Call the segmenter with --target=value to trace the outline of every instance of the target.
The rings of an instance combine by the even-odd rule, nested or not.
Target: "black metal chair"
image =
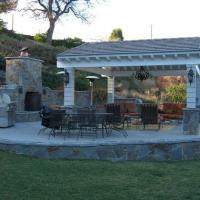
[[[108,124],[110,128],[109,129],[109,134],[111,134],[112,130],[118,131],[118,132],[122,133],[124,137],[127,137],[128,135],[125,129],[124,130],[124,125],[125,119],[123,115],[120,110],[120,105],[118,104],[106,104],[106,112],[111,113],[113,114],[109,116],[107,116],[107,124]]]
[[[90,135],[95,135],[97,137],[98,124],[95,112],[95,110],[88,108],[84,108],[82,109],[78,109],[77,120],[78,125],[79,129],[79,133],[78,137],[80,136],[87,135],[92,136]]]
[[[78,132],[79,128],[78,127],[78,118],[77,114],[70,113],[72,114],[67,114],[64,119],[63,121],[62,130],[64,133],[65,131],[65,135],[64,140],[66,137],[67,134],[70,137],[72,133],[74,134]]]
[[[46,131],[49,127],[50,114],[53,110],[47,106],[42,106],[42,108],[39,113],[41,120],[41,125],[44,127],[40,129],[38,133],[38,136],[41,132],[45,132],[45,129]]]
[[[65,116],[65,111],[63,110],[53,110],[50,114],[49,119],[49,123],[48,127],[50,130],[49,134],[49,138],[50,140],[50,136],[54,136],[55,137],[57,129],[58,131],[59,129],[62,135],[63,131],[62,133],[63,120]]]
[[[160,128],[160,122],[158,112],[158,106],[155,104],[142,104],[141,107],[141,118],[144,130],[146,127],[146,125],[153,124],[157,124],[158,126],[158,131]]]

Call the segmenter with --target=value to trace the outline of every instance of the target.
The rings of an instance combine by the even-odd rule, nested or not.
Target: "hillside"
[[[10,31],[6,30],[0,32],[0,54],[1,58],[4,57],[15,56],[19,56],[19,52],[21,48],[25,46],[29,47],[29,52],[31,57],[43,60],[44,61],[44,65],[42,70],[43,76],[43,85],[54,89],[56,88],[63,83],[59,76],[56,76],[57,69],[56,66],[56,55],[61,52],[64,51],[64,47],[55,47],[42,43],[37,42],[33,40],[31,36],[28,36],[14,33]],[[2,61],[0,64],[2,70],[5,70],[5,66]]]

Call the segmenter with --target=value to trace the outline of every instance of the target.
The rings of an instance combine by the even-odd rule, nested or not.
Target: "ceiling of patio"
[[[107,76],[124,77],[130,76],[138,70],[140,69],[140,66],[129,67],[126,66],[122,67],[108,67],[90,68],[76,68],[80,70]],[[187,72],[186,69],[186,65],[178,65],[174,66],[170,65],[165,65],[167,66],[145,66],[145,69],[153,76],[185,76]]]
[[[73,48],[66,51],[58,55],[57,60],[57,64],[58,68],[74,68],[98,74],[109,76],[130,76],[134,72],[140,68],[140,66],[144,66],[153,76],[181,76],[186,75],[187,71],[186,65],[194,64],[198,65],[200,62],[200,37],[195,37],[193,38],[178,38],[166,39],[144,40],[110,42],[86,43],[78,47]]]

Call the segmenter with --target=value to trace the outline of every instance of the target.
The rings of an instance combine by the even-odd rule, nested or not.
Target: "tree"
[[[56,23],[62,16],[67,16],[71,14],[80,19],[84,21],[88,21],[87,8],[90,8],[95,0],[27,0],[27,4],[26,8],[22,9],[23,11],[28,12],[30,11],[33,15],[35,17],[40,18],[42,17],[49,20],[49,27],[47,31],[47,41],[50,45],[52,42],[52,38]]]
[[[16,0],[1,0],[0,3],[0,13],[2,13],[10,11],[16,8],[17,4],[18,1]]]
[[[0,0],[0,14],[3,13],[13,10],[16,8],[17,4],[18,1],[16,0]],[[1,18],[0,20],[0,31],[2,31],[5,27],[5,23]]]
[[[0,33],[5,27],[5,22],[4,21],[0,19]]]
[[[113,29],[111,34],[109,38],[109,40],[114,41],[122,41],[124,39],[122,31],[122,29],[118,28],[114,29]]]

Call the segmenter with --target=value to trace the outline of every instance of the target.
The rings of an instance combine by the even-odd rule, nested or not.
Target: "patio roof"
[[[177,38],[165,39],[143,40],[121,41],[109,42],[105,42],[85,43],[77,47],[67,50],[64,52],[58,55],[58,57],[64,57],[62,56],[70,57],[75,56],[73,57],[80,56],[90,56],[94,55],[98,56],[103,55],[112,55],[133,54],[147,54],[151,53],[152,54],[157,53],[188,52],[193,52],[200,51],[200,37],[195,37],[193,38]]]
[[[85,43],[79,46],[65,51],[65,52],[58,54],[57,58],[58,62],[58,68],[74,68],[99,74],[103,74],[109,76],[129,76],[136,70],[141,66],[145,66],[150,71],[153,76],[174,75],[186,75],[186,65],[191,64],[200,64],[200,37],[193,37],[191,38],[178,38],[164,39],[142,40],[123,41],[111,42],[105,42]]]

